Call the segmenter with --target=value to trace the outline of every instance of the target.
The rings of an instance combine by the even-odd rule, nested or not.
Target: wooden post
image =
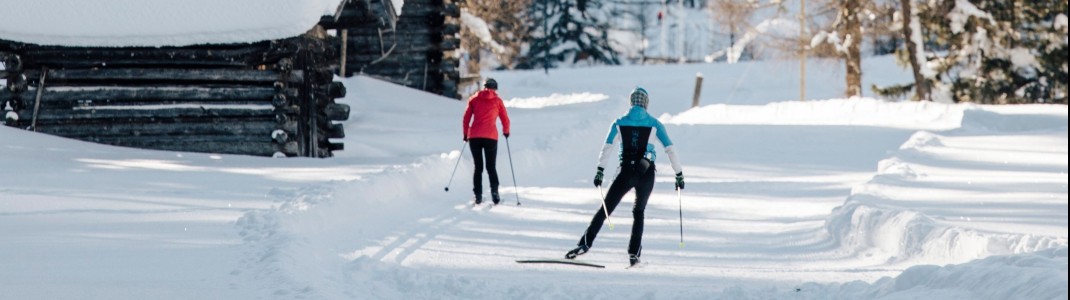
[[[345,74],[346,66],[346,61],[348,38],[348,29],[341,29],[341,58],[339,74],[340,77],[346,77],[346,72]]]
[[[692,104],[691,108],[698,107],[699,105],[699,101],[701,92],[701,88],[703,79],[703,75],[700,73],[696,73],[695,85]]]
[[[45,82],[48,72],[47,67],[42,67],[41,77],[38,85],[34,109],[32,116],[30,128],[35,132],[37,131],[36,124],[40,107],[41,98],[43,94]]]

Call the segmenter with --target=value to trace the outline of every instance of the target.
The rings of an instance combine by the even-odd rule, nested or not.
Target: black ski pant
[[[624,167],[611,184],[605,199],[606,212],[603,212],[601,206],[595,213],[589,226],[581,237],[577,245],[591,247],[606,218],[606,213],[611,215],[627,192],[634,188],[636,197],[632,212],[634,221],[631,231],[631,236],[627,252],[636,256],[640,255],[643,230],[644,226],[644,211],[653,188],[655,176],[654,166],[652,166],[642,174],[631,168]]]
[[[469,142],[474,162],[473,191],[475,195],[482,195],[482,173],[485,165],[489,178],[491,191],[494,193],[498,192],[499,182],[496,166],[497,140],[485,138],[471,138]]]

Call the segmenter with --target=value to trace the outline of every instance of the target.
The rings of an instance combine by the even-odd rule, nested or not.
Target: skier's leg
[[[484,146],[481,139],[470,139],[469,143],[474,162],[473,191],[477,198],[478,199],[482,196],[482,173],[484,166],[483,152]]]
[[[591,247],[606,218],[606,214],[612,214],[615,208],[621,201],[623,197],[632,187],[634,180],[630,180],[631,174],[626,171],[619,173],[610,186],[605,199],[605,213],[600,209],[596,211],[589,226],[581,237],[577,245],[582,246]]]
[[[628,249],[628,253],[637,257],[641,255],[641,244],[644,227],[645,209],[652,191],[654,185],[655,173],[652,167],[647,173],[639,177],[636,184],[635,189],[636,200],[633,209],[633,225]]]
[[[492,196],[496,204],[498,200],[497,194],[498,196],[499,179],[496,170],[496,164],[497,142],[496,140],[488,140],[484,149],[486,157],[486,167],[489,179]]]

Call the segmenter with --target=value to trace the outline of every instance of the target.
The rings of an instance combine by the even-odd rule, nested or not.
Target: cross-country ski
[[[526,264],[557,264],[572,265],[588,267],[601,268],[605,268],[605,266],[603,265],[591,263],[579,260],[569,259],[562,259],[540,258],[534,259],[524,259],[516,260],[517,263]]]

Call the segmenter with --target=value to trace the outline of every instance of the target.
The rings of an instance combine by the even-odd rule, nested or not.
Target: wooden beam
[[[197,119],[202,118],[217,118],[221,119],[249,117],[259,117],[275,120],[275,112],[270,105],[260,109],[210,108],[169,108],[151,109],[151,106],[144,106],[137,109],[81,109],[71,110],[67,109],[61,110],[54,109],[50,110],[42,109],[38,122],[45,122],[54,123],[66,121],[73,122],[90,119],[110,119],[116,122],[133,122],[139,120]],[[29,115],[31,111],[25,109],[16,111],[20,115]]]
[[[277,93],[273,87],[236,87],[222,88],[200,87],[81,87],[74,88],[68,87],[52,87],[44,90],[39,101],[47,108],[91,108],[104,105],[149,105],[202,104],[206,105],[235,104],[263,104],[270,105],[277,94],[281,94],[290,97],[297,97],[297,89],[286,89]],[[37,93],[36,88],[20,94],[22,99],[33,99],[26,97]]]
[[[123,123],[101,122],[66,124],[50,124],[40,127],[40,132],[74,138],[93,137],[151,136],[174,136],[179,135],[214,136],[243,135],[257,136],[261,135],[269,137],[276,130],[281,129],[289,134],[296,134],[297,128],[297,123],[292,121],[283,124],[279,124],[272,120],[249,120],[234,119],[223,122],[195,122],[177,122]]]
[[[350,106],[345,104],[337,103],[333,103],[328,105],[324,108],[324,112],[327,118],[332,121],[344,121],[348,120],[350,112]]]
[[[339,139],[345,137],[344,128],[344,124],[338,123],[329,125],[328,129],[326,130],[326,134],[327,138],[334,139]]]
[[[150,81],[155,82],[214,82],[245,83],[272,83],[278,81],[293,83],[301,82],[304,75],[301,70],[285,73],[276,70],[230,69],[172,69],[150,68],[132,68],[112,69],[61,69],[51,70],[49,74],[49,80],[54,83],[79,82],[113,82],[117,81],[132,82]],[[38,70],[27,70],[27,76],[35,77],[41,72]]]

